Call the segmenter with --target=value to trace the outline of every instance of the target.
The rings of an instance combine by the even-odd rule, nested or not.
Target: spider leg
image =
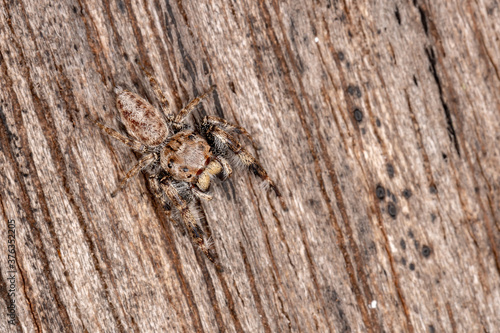
[[[172,204],[179,212],[188,232],[200,249],[207,257],[211,261],[215,263],[215,259],[210,253],[209,249],[205,243],[203,239],[203,232],[197,223],[195,217],[189,208],[187,203],[179,194],[168,178],[162,178],[160,185],[163,190]]]
[[[150,185],[153,190],[155,196],[159,201],[164,209],[168,211],[172,210],[171,209],[171,204],[165,195],[162,191],[160,187],[160,182],[157,175],[150,175],[149,177],[149,181]]]
[[[172,205],[166,195],[161,188],[160,183],[160,178],[156,175],[149,175],[149,182],[152,189],[154,195],[158,200],[162,206],[175,228],[177,228],[183,235],[187,234],[185,228],[181,226],[178,220],[178,217],[174,216],[177,214],[172,214]]]
[[[226,121],[225,119],[214,116],[206,116],[203,120],[203,124],[202,126],[210,125],[214,125],[224,130],[225,131],[229,131],[244,135],[252,144],[254,147],[258,147],[258,146],[253,139],[251,135],[247,132],[245,128],[232,124]]]
[[[192,186],[192,188],[191,189],[194,195],[201,199],[209,201],[213,199],[213,196],[210,194],[206,193],[202,191],[196,186]]]
[[[146,152],[146,146],[143,144],[133,139],[131,139],[125,136],[113,129],[108,127],[97,121],[93,122],[103,131],[110,136],[120,141],[132,149],[139,152],[144,153]]]
[[[163,93],[157,81],[156,80],[149,71],[148,71],[143,67],[141,68],[145,74],[148,78],[151,86],[158,100],[163,111],[167,117],[169,117],[173,116],[173,114],[170,108],[168,100]]]
[[[221,181],[223,181],[227,179],[232,173],[232,169],[230,164],[226,159],[221,156],[216,156],[216,160],[221,164],[222,168],[222,172],[218,173],[217,175]]]
[[[129,170],[124,178],[123,178],[118,186],[111,194],[112,197],[115,197],[118,192],[124,188],[129,179],[133,177],[138,174],[141,170],[150,165],[157,158],[156,154],[152,153],[149,154],[145,155],[138,161],[138,162],[134,167]]]
[[[192,111],[193,111],[195,107],[213,91],[216,87],[215,85],[212,85],[209,89],[208,91],[190,101],[187,106],[186,106],[181,110],[179,112],[176,116],[174,120],[174,122],[179,123],[181,123],[188,114]]]
[[[214,139],[215,146],[220,149],[226,147],[230,149],[235,155],[235,158],[250,170],[257,176],[261,178],[275,193],[277,197],[281,197],[281,194],[274,182],[270,178],[265,170],[258,162],[246,149],[241,146],[235,137],[223,130],[217,127],[213,127],[209,133]]]

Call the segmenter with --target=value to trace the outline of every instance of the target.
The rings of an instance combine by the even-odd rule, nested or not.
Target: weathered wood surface
[[[38,332],[194,332],[427,332],[494,332],[500,328],[500,198],[499,190],[500,76],[500,9],[497,1],[241,1],[22,1],[0,2],[0,112],[1,277],[0,331]],[[197,121],[205,114],[218,115],[247,128],[262,148],[254,152],[283,191],[289,210],[284,212],[273,195],[264,193],[253,176],[241,171],[224,185],[215,186],[215,200],[203,205],[224,272],[219,272],[168,219],[156,202],[142,174],[114,199],[109,194],[138,157],[123,145],[102,134],[90,121],[96,117],[119,129],[112,87],[123,84],[152,100],[153,94],[140,68],[141,63],[153,72],[176,109],[215,83],[219,88],[193,116]],[[17,264],[15,300],[18,325],[8,325],[9,288],[7,254],[7,220],[15,220]]]

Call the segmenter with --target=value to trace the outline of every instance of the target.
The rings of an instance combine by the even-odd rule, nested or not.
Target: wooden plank
[[[0,177],[1,227],[0,332],[161,332],[364,332],[460,332],[493,331],[500,326],[500,206],[499,194],[500,72],[500,9],[491,2],[447,2],[225,1],[120,1],[112,2],[80,1],[5,1],[0,4]],[[144,174],[137,177],[113,199],[109,194],[140,156],[101,132],[91,121],[97,118],[124,133],[116,115],[114,86],[125,86],[158,105],[141,65],[153,72],[175,111],[216,83],[216,93],[194,112],[191,121],[198,124],[204,115],[216,115],[247,129],[260,147],[247,146],[281,188],[288,210],[283,210],[274,194],[265,192],[252,174],[239,169],[230,180],[213,187],[214,201],[203,203],[203,213],[223,270],[219,271],[171,221],[155,199]],[[15,233],[15,264],[9,259],[9,234]],[[16,324],[8,323],[13,312]]]

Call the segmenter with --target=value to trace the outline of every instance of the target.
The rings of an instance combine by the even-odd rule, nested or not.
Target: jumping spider
[[[125,127],[132,138],[127,137],[97,121],[96,125],[109,135],[143,155],[136,165],[130,169],[111,195],[116,196],[117,192],[124,188],[128,180],[143,170],[148,172],[151,186],[163,207],[169,210],[173,207],[179,215],[191,237],[208,259],[215,263],[215,260],[203,238],[203,232],[198,223],[195,205],[199,203],[199,199],[211,200],[212,196],[209,191],[212,178],[216,177],[224,182],[232,173],[231,163],[244,166],[263,180],[264,184],[271,188],[283,203],[280,192],[259,163],[238,141],[231,133],[242,134],[253,140],[244,128],[230,124],[224,119],[207,115],[199,128],[195,129],[183,122],[192,110],[215,89],[214,85],[205,93],[197,97],[175,115],[171,111],[167,101],[155,79],[146,71],[147,76],[160,103],[163,114],[144,99],[135,93],[119,88],[114,89],[117,95],[116,103]]]

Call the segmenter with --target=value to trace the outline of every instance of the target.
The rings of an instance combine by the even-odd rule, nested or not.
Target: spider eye
[[[173,164],[173,160],[170,160],[168,164],[168,168],[172,168]]]
[[[188,172],[189,171],[187,167],[185,167],[182,169],[184,172]]]
[[[195,136],[192,134],[191,133],[188,137],[188,139],[193,140],[195,139]]]

